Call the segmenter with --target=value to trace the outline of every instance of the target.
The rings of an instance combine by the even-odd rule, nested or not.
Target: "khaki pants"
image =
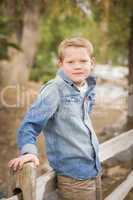
[[[59,196],[58,199],[61,200],[102,200],[102,196],[101,181],[101,176],[98,176],[94,179],[81,180],[77,180],[73,178],[65,176],[57,176],[58,195]]]

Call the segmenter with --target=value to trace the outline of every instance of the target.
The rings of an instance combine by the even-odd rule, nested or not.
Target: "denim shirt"
[[[94,129],[93,129],[89,115],[92,109],[92,105],[94,104],[95,93],[95,89],[96,81],[94,76],[90,76],[86,79],[88,87],[84,97],[80,95],[80,91],[74,84],[65,74],[61,68],[58,72],[55,78],[51,80],[41,88],[37,98],[27,112],[18,130],[17,137],[17,143],[20,150],[21,154],[30,153],[38,155],[36,144],[36,137],[43,131],[45,138],[45,142],[46,150],[50,166],[55,170],[58,175],[62,175],[69,176],[81,180],[96,177],[101,171],[101,165],[99,159],[99,145]]]

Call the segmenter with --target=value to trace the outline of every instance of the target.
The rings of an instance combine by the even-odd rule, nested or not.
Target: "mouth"
[[[77,72],[73,73],[73,75],[84,75],[84,73],[80,72]]]

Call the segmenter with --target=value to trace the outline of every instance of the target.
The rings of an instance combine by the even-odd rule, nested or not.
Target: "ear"
[[[62,65],[62,60],[59,58],[58,57],[57,63],[60,68]]]
[[[96,62],[95,57],[92,57],[91,60],[91,70],[93,70],[96,64]]]

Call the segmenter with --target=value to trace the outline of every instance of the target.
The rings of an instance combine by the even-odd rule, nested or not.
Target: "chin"
[[[75,81],[73,82],[81,82],[85,80],[85,78],[78,78],[73,80]]]

